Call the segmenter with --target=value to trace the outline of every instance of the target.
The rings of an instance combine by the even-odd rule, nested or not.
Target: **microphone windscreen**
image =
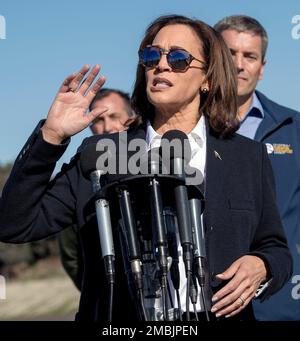
[[[179,130],[168,130],[162,137],[161,144],[161,148],[162,158],[170,157],[171,160],[176,158],[180,158],[185,160],[188,164],[191,158],[191,149],[188,137],[185,133]]]
[[[143,154],[146,149],[145,134],[143,131],[131,132],[124,131],[119,133],[101,135],[101,138],[88,144],[82,149],[80,157],[80,167],[85,177],[89,177],[91,172],[98,170],[102,171],[103,174],[106,174],[109,182],[118,181],[127,176],[134,174],[137,167],[134,167],[134,162],[130,162],[128,161],[138,159],[138,152],[140,149]],[[131,169],[130,165],[135,169]]]
[[[88,178],[93,171],[97,170],[97,161],[99,157],[103,154],[107,152],[107,150],[105,150],[97,151],[97,144],[95,143],[89,143],[91,144],[87,144],[81,152],[80,157],[80,164],[81,170],[84,176]]]
[[[106,182],[107,184],[115,182],[118,182],[136,174],[131,168],[130,166],[129,160],[135,155],[135,151],[129,151],[127,150],[125,154],[120,153],[117,151],[116,155],[113,156],[113,159],[116,165],[114,169],[112,170],[114,171],[110,170],[106,173]]]
[[[143,174],[153,174],[151,175],[163,173],[162,172],[162,163],[160,153],[160,148],[156,147],[151,149],[142,156],[140,164],[140,173]]]

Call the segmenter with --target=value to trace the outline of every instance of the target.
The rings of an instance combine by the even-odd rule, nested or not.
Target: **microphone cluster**
[[[104,148],[99,152],[95,144],[88,144],[82,152],[80,160],[82,173],[91,180],[93,189],[101,250],[107,280],[110,289],[108,315],[108,321],[112,321],[113,311],[113,288],[115,284],[115,253],[113,235],[113,228],[110,205],[118,206],[119,218],[119,231],[122,253],[126,267],[130,270],[128,276],[128,285],[132,286],[133,277],[134,288],[130,288],[137,299],[137,308],[141,320],[182,320],[182,312],[179,292],[180,286],[180,276],[185,275],[187,283],[186,298],[186,316],[189,321],[190,315],[189,305],[191,301],[197,318],[196,302],[202,300],[201,306],[206,312],[207,320],[209,320],[208,310],[211,304],[211,299],[208,288],[208,274],[205,245],[205,233],[201,218],[204,208],[204,198],[202,189],[203,175],[199,177],[198,185],[188,185],[188,180],[191,175],[200,175],[198,170],[191,171],[189,164],[191,156],[191,150],[187,135],[177,129],[165,133],[161,140],[161,147],[148,150],[137,162],[139,171],[136,175],[129,172],[123,174],[110,172],[106,169],[97,169],[97,160],[106,154],[111,157],[117,157],[118,162],[124,161],[124,155],[116,155],[108,148]],[[185,274],[181,274],[179,268],[178,235],[182,252]],[[172,293],[170,289],[171,280],[177,299],[177,306],[174,305]],[[201,297],[198,292],[198,284],[200,288]],[[134,156],[134,152],[129,155]]]

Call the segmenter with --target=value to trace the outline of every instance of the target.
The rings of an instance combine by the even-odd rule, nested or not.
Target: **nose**
[[[162,54],[160,60],[157,66],[157,70],[158,69],[161,71],[171,71],[171,67],[169,65],[167,61],[167,53],[165,52],[163,53]]]
[[[104,122],[103,129],[104,127],[104,133],[109,133],[107,134],[119,132],[123,130],[124,130],[124,125],[120,122],[122,121],[110,118],[107,118]]]
[[[234,56],[234,62],[238,72],[243,71],[244,69],[244,59],[242,55],[240,54],[238,54]]]
[[[103,129],[104,131],[102,132],[106,133],[110,133],[114,132],[113,122],[112,124],[111,120],[107,119],[104,122],[103,128],[105,129]]]

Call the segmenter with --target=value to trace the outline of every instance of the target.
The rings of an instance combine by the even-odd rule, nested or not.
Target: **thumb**
[[[125,127],[128,127],[130,124],[136,120],[136,117],[133,117],[128,119],[123,123],[121,124]]]
[[[104,106],[100,106],[102,107],[98,107],[94,109],[86,115],[86,117],[89,122],[90,123],[97,118],[107,111],[109,110],[109,108]]]
[[[227,280],[233,277],[237,271],[239,267],[239,262],[234,262],[233,264],[222,273],[216,275],[217,278],[223,280]]]

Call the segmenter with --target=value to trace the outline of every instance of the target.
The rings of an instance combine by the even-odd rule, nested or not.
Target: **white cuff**
[[[263,292],[264,291],[268,288],[272,280],[272,277],[270,280],[262,284],[260,284],[260,285],[256,291],[255,295],[254,297],[256,298],[260,296]]]

